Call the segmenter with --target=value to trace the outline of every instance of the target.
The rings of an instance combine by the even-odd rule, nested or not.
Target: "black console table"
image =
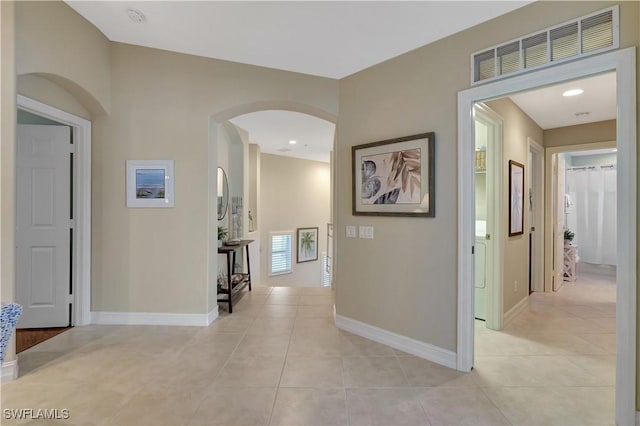
[[[232,300],[235,295],[242,290],[244,286],[248,285],[249,291],[251,291],[251,277],[249,251],[249,245],[254,240],[241,240],[238,244],[230,245],[224,245],[218,248],[218,254],[226,254],[227,264],[227,289],[218,286],[217,291],[218,297],[217,302],[228,303],[228,311],[232,314],[233,308],[233,304]],[[246,265],[246,273],[235,271],[236,257],[236,253],[239,249],[241,256],[243,247],[245,249],[247,262]],[[221,298],[220,295],[227,296]]]

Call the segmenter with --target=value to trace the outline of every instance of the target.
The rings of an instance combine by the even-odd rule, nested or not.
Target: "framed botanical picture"
[[[127,208],[167,208],[174,207],[174,164],[173,160],[127,160],[126,164],[127,174]]]
[[[510,159],[509,164],[509,236],[514,236],[524,234],[524,165]]]
[[[353,175],[353,199],[352,214],[357,215],[400,216],[412,216],[435,217],[435,134],[431,132],[360,145],[352,147]]]
[[[297,228],[297,263],[300,263],[318,260],[318,227],[311,227],[309,228]]]

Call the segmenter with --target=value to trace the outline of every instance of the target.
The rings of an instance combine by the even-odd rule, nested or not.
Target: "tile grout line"
[[[287,345],[287,349],[285,355],[278,382],[276,388],[272,406],[271,409],[268,420],[266,424],[271,425],[280,388],[280,386],[286,365],[294,329],[295,329],[295,324],[297,320],[297,314],[299,309],[299,305],[295,305],[296,307],[296,313],[294,317],[294,323],[289,335],[289,340]]]

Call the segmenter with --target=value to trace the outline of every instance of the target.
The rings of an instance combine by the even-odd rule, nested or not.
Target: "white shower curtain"
[[[566,175],[566,185],[571,207],[566,211],[567,227],[576,234],[573,243],[578,246],[580,261],[597,264],[616,265],[616,204],[617,200],[616,185],[616,166],[593,166],[568,168]]]

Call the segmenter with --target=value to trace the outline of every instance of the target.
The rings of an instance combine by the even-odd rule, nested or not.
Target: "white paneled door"
[[[17,267],[16,271],[17,291],[17,302],[23,306],[24,310],[18,324],[19,328],[63,327],[70,324],[70,305],[71,213],[71,155],[73,146],[71,142],[71,129],[66,126],[34,125],[17,125],[17,164],[16,223]]]

